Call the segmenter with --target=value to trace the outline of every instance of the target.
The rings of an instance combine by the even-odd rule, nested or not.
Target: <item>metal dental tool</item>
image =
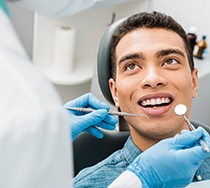
[[[109,111],[108,113],[113,115],[122,116],[134,116],[132,117],[145,116],[148,120],[149,118],[147,115],[143,114],[132,114],[124,112],[113,111]],[[71,107],[66,107],[66,109],[85,112],[91,112],[95,110],[90,108],[85,108]]]
[[[188,125],[190,130],[194,130],[195,128],[191,123],[186,117],[185,114],[187,110],[187,107],[183,104],[179,104],[175,107],[174,111],[177,115],[182,116],[183,116]],[[199,142],[202,147],[204,150],[204,151],[208,153],[210,151],[208,145],[201,139],[200,138]]]

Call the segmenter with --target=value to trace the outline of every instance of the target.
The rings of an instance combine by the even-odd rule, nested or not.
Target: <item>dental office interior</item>
[[[196,27],[197,42],[201,40],[202,36],[206,36],[207,45],[210,44],[210,26],[208,20],[210,16],[209,8],[210,4],[210,0],[204,0],[200,1],[196,0],[108,0],[103,6],[92,8],[68,17],[56,18],[58,17],[49,17],[12,4],[8,4],[10,11],[13,23],[21,41],[24,46],[29,57],[32,59],[33,65],[43,73],[55,87],[61,97],[63,104],[85,93],[90,92],[97,96],[100,100],[106,101],[101,91],[98,83],[97,66],[97,54],[100,41],[104,33],[111,23],[121,18],[143,11],[151,11],[156,10],[170,15],[181,24],[188,33],[190,27]],[[195,64],[199,71],[199,85],[198,96],[193,100],[193,104],[191,112],[191,119],[204,123],[210,127],[210,118],[209,114],[210,102],[209,98],[210,90],[209,84],[210,76],[210,55],[209,46],[207,46],[204,55],[202,59],[194,58]],[[88,159],[87,148],[84,152],[86,157],[86,161],[91,161],[93,154],[92,152]],[[209,181],[204,185],[202,187],[209,187]],[[110,104],[113,110],[117,110],[115,107]],[[196,183],[189,188],[197,187]]]
[[[34,66],[40,70],[54,85],[64,103],[81,95],[88,92],[92,93],[102,100],[106,101],[100,90],[97,77],[97,57],[98,47],[101,39],[108,26],[114,21],[119,19],[141,11],[150,11],[155,10],[163,12],[170,15],[176,19],[185,29],[188,33],[190,27],[196,27],[197,42],[205,35],[207,44],[210,44],[210,26],[208,20],[210,17],[209,9],[210,5],[210,0],[204,0],[200,1],[196,0],[113,0],[96,8],[92,8],[68,17],[57,18],[53,17],[49,17],[17,6],[9,3],[12,20],[20,38],[29,56],[33,61]],[[199,89],[197,98],[193,100],[193,104],[191,114],[191,119],[200,121],[210,126],[210,118],[209,114],[210,108],[210,102],[209,98],[210,92],[209,82],[210,80],[210,53],[207,45],[203,59],[194,58],[195,64],[199,71]],[[68,41],[69,39],[70,43],[66,44],[64,42]],[[64,63],[58,63],[61,59]],[[112,105],[111,108],[116,109]]]

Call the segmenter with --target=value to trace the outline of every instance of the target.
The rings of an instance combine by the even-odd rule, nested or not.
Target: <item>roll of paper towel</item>
[[[76,29],[72,26],[61,26],[56,28],[55,33],[54,51],[53,58],[53,69],[54,73],[61,75],[66,75],[70,74],[73,70],[74,60],[74,53],[75,39]]]

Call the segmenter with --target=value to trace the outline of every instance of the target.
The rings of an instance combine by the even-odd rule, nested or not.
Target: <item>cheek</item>
[[[119,90],[120,91],[124,92],[125,91],[130,92],[131,88],[133,88],[133,87],[135,84],[135,79],[129,78],[119,78],[117,81],[118,85],[117,83]]]
[[[178,77],[173,81],[174,83],[178,89],[181,94],[182,92],[181,97],[182,95],[185,99],[189,99],[190,101],[195,97],[196,93],[195,86],[194,88],[194,83],[193,83],[191,75],[186,75],[182,77]]]
[[[123,78],[125,79],[119,79],[120,81],[116,84],[118,85],[117,89],[117,93],[120,107],[124,106],[122,105],[128,105],[129,103],[127,104],[127,100],[128,101],[132,100],[133,93],[135,93],[135,91],[138,87],[138,85],[135,80],[136,79],[131,79],[133,80],[126,78],[127,79]]]

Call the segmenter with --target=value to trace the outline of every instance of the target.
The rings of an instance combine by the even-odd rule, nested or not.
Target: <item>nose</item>
[[[167,81],[162,71],[154,67],[150,67],[152,68],[148,68],[145,72],[143,80],[142,79],[141,84],[142,88],[155,88],[163,86],[167,84]]]

